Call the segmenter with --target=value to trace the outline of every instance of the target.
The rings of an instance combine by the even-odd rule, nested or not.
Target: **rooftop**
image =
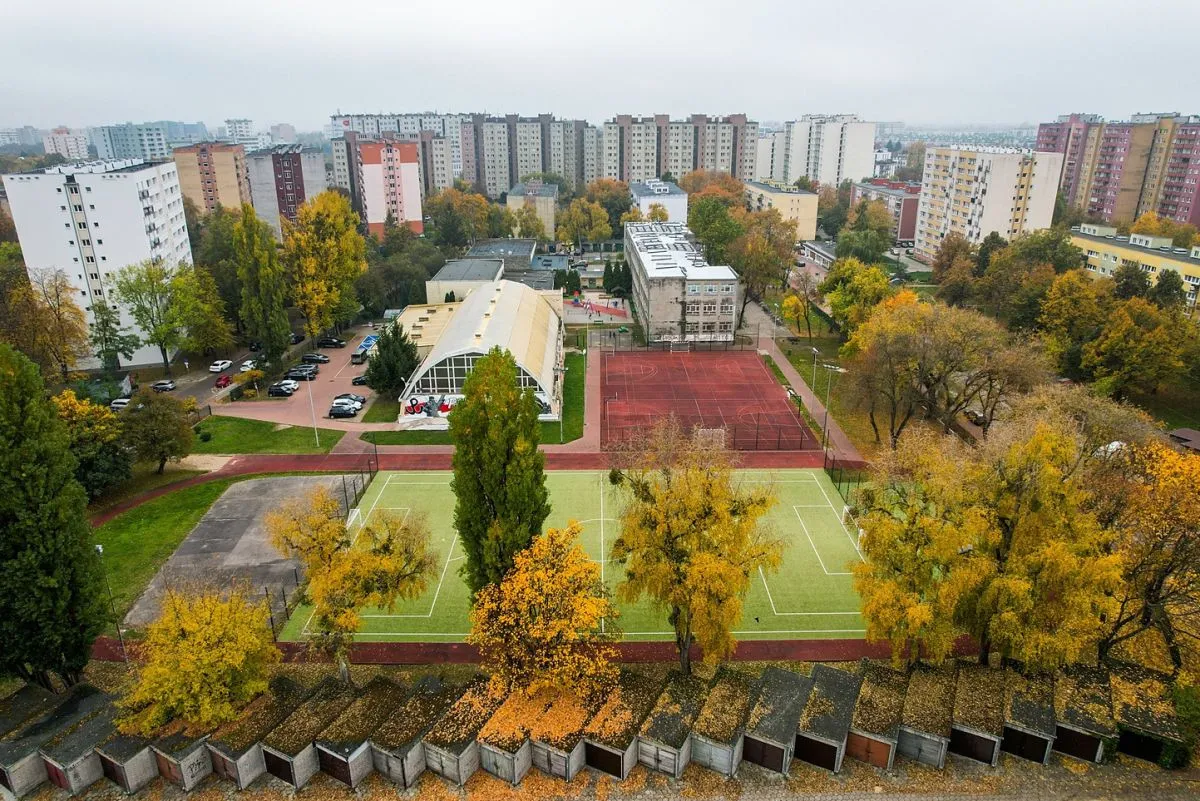
[[[868,182],[859,182],[854,185],[866,191],[898,197],[906,198],[911,197],[915,199],[917,196],[916,192],[911,191],[907,188],[901,187],[896,187]],[[920,184],[908,184],[908,186],[919,191]]]
[[[630,182],[629,187],[630,191],[634,198],[674,195],[686,195],[687,193],[674,183],[655,179],[651,179],[644,182]]]
[[[439,341],[451,318],[460,306],[461,302],[407,306],[393,320],[407,333],[409,338],[418,348],[430,349]]]
[[[768,739],[779,744],[790,744],[794,737],[813,686],[812,679],[797,673],[772,666],[767,668],[760,677],[757,700],[749,715],[746,731],[759,739]]]
[[[839,742],[847,738],[862,680],[861,676],[821,664],[816,664],[812,672],[813,687],[800,721],[799,731],[830,741]]]
[[[514,185],[508,194],[512,196],[537,196],[542,197],[557,198],[558,194],[558,188],[557,184],[531,181],[529,182],[521,182]]]
[[[491,281],[498,280],[501,276],[504,265],[502,259],[480,258],[473,259],[458,259],[447,262],[431,280],[438,281],[462,281],[466,280]]]
[[[756,181],[744,181],[745,185],[757,191],[774,194],[787,194],[816,196],[816,193],[796,187],[783,187],[762,182]]]
[[[536,239],[515,239],[499,238],[482,240],[475,243],[466,254],[466,258],[498,258],[525,257],[527,261],[532,258],[536,245]]]
[[[35,176],[40,174],[51,175],[103,174],[109,174],[135,172],[156,167],[156,163],[147,162],[141,159],[132,158],[117,160],[80,162],[58,165],[20,174],[24,176]]]
[[[248,153],[247,155],[276,155],[311,153],[317,153],[321,152],[319,148],[311,147],[298,144],[278,144],[265,148],[257,149]]]
[[[1129,236],[1117,235],[1104,235],[1085,233],[1076,227],[1071,230],[1071,236],[1087,241],[1114,247],[1125,248],[1142,252],[1152,253],[1164,258],[1196,268],[1200,268],[1200,248],[1184,249],[1171,246],[1163,247],[1149,247],[1131,242]]]
[[[737,280],[737,276],[730,266],[717,266],[708,264],[701,251],[690,239],[690,232],[683,223],[630,223],[625,226],[626,236],[638,254],[649,278],[682,278],[688,280]]]

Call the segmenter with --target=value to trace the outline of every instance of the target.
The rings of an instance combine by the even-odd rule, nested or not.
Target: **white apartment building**
[[[583,178],[584,123],[580,121],[555,121],[548,124],[549,139],[546,163],[548,170],[563,177],[571,189],[578,187]]]
[[[239,118],[235,119],[225,119],[226,137],[235,143],[246,144],[253,144],[257,142],[258,138],[254,129],[254,125],[252,119]]]
[[[86,133],[81,131],[73,131],[65,127],[58,127],[44,135],[42,140],[44,151],[48,154],[56,153],[68,160],[75,161],[85,160],[89,158],[88,145],[88,137]]]
[[[436,137],[445,137],[449,146],[453,176],[457,178],[463,175],[464,126],[469,128],[470,116],[459,114],[410,113],[406,114],[336,114],[331,116],[331,127],[342,135],[348,132],[358,133],[365,138],[376,138],[391,131],[415,139],[423,132],[430,132]]]
[[[779,174],[778,155],[771,179],[791,184],[805,175],[823,185],[838,185],[846,180],[857,181],[874,176],[874,146],[877,123],[861,121],[856,115],[804,115],[800,120],[785,123],[784,152],[782,170]]]
[[[479,127],[481,138],[481,149],[482,159],[479,165],[480,179],[487,197],[497,198],[514,184],[510,169],[510,149],[507,123],[502,120],[484,121]]]
[[[138,124],[128,122],[124,124],[103,126],[93,129],[94,141],[100,161],[109,161],[131,159],[141,159],[145,161],[172,159],[172,152],[166,124],[161,122],[153,122]]]
[[[455,178],[451,141],[445,137],[434,136],[431,132],[422,132],[420,136],[421,158],[420,164],[423,196],[427,196],[433,193],[453,186]]]
[[[514,154],[515,160],[515,175],[511,176],[514,180],[519,180],[528,175],[543,172],[543,156],[542,123],[537,120],[516,121],[515,126]]]
[[[31,275],[44,270],[62,270],[79,294],[77,299],[90,324],[94,318],[92,310],[96,304],[107,303],[119,310],[122,323],[141,334],[129,313],[115,301],[115,274],[122,268],[148,260],[158,260],[172,266],[192,261],[177,171],[174,162],[147,163],[134,159],[58,166],[38,172],[2,176],[26,266]],[[161,360],[157,346],[142,346],[133,355],[130,365],[154,364]],[[80,365],[85,368],[100,366],[94,358]]]
[[[918,210],[914,255],[923,260],[932,260],[945,236],[954,230],[976,244],[994,230],[1009,241],[1018,234],[1050,227],[1064,156],[1058,153],[988,147],[938,147],[927,149]]]
[[[687,223],[688,215],[688,194],[674,183],[653,178],[643,182],[632,182],[629,186],[633,204],[638,207],[644,217],[648,219],[651,205],[660,204],[667,213],[669,222]]]
[[[785,179],[785,168],[787,137],[787,131],[777,131],[761,132],[757,144],[757,156],[754,181],[771,181],[783,183]]]
[[[583,130],[582,141],[582,181],[585,186],[603,176],[604,152],[604,144],[603,129],[588,124]]]
[[[673,121],[668,124],[667,131],[667,137],[662,160],[664,172],[669,173],[677,179],[693,169],[696,133],[695,126],[689,121]]]
[[[624,233],[626,258],[631,268],[634,303],[648,340],[661,342],[698,341],[732,341],[737,326],[740,292],[737,275],[731,267],[709,265],[684,222],[626,224]]]

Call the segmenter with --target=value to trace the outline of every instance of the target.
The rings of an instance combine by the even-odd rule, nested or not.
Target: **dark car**
[[[325,337],[318,340],[317,347],[322,348],[343,348],[347,345],[345,341],[334,337]]]
[[[328,356],[320,353],[306,353],[301,358],[301,362],[308,364],[319,364],[328,363],[330,360]]]
[[[973,424],[977,426],[983,426],[987,421],[986,416],[980,411],[973,409],[969,409],[964,412],[967,419]]]
[[[167,379],[154,382],[151,386],[151,389],[155,392],[165,392],[174,391],[176,388],[176,384],[173,380]]]
[[[269,397],[289,397],[295,392],[292,388],[288,386],[277,383],[271,385],[268,389],[267,393]]]
[[[356,376],[352,380],[352,385],[357,386],[367,386],[367,379],[365,374]]]
[[[304,335],[297,333],[291,333],[289,340],[291,345],[299,344],[304,341]]]
[[[232,379],[229,374],[222,374],[216,379],[215,386],[218,389],[227,387],[231,385]]]
[[[351,393],[343,393],[335,396],[335,400],[340,399],[347,399],[352,400],[360,404],[365,404],[367,399],[363,396]]]
[[[261,343],[257,342],[250,342],[248,345],[248,350],[252,352],[257,352],[261,350]]]
[[[354,407],[348,406],[337,406],[335,405],[330,408],[328,416],[331,418],[351,418],[357,416],[357,411]]]
[[[294,368],[285,373],[285,378],[300,381],[309,381],[316,380],[317,376],[316,371],[298,369]]]

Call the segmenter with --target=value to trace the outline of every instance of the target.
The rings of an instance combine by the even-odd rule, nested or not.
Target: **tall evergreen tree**
[[[514,556],[542,532],[542,526],[551,509],[544,480],[544,455],[539,452],[539,405],[531,390],[522,390],[518,384],[518,367],[511,353],[495,348],[476,362],[464,385],[464,396],[450,414],[450,434],[455,446],[452,487],[456,496],[454,523],[467,558],[462,572],[473,595],[486,585],[498,583],[513,565]]]
[[[91,642],[103,630],[105,615],[99,558],[91,546],[84,491],[75,478],[76,459],[70,453],[67,432],[47,397],[36,365],[6,345],[0,344],[0,577],[0,671],[49,687],[52,673],[69,685],[78,681],[90,655]]]
[[[368,387],[381,394],[394,397],[403,390],[408,379],[418,364],[418,356],[416,346],[408,337],[399,323],[393,326],[386,326],[381,332],[375,351],[368,364],[365,374]]]
[[[287,284],[285,274],[277,254],[276,242],[269,226],[258,219],[250,204],[243,204],[240,219],[234,226],[234,250],[238,267],[238,281],[241,286],[239,315],[248,337],[261,345],[262,359],[269,364],[276,365],[287,350],[291,331],[286,311]]]
[[[100,360],[105,372],[111,374],[116,373],[120,368],[120,358],[132,359],[133,354],[140,345],[140,338],[127,327],[122,327],[118,311],[105,303],[98,303],[93,306],[93,321],[90,327],[90,340],[96,355]]]

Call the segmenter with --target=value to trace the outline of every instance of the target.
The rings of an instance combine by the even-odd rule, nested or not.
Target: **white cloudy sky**
[[[872,119],[927,123],[1041,121],[1069,111],[1090,111],[1116,119],[1137,111],[1200,112],[1199,50],[1200,0],[725,0],[655,0],[607,2],[603,0],[209,0],[60,0],[52,5],[16,0],[0,11],[0,125],[99,124],[124,120],[179,119],[217,124],[226,117],[250,117],[262,125],[288,120],[302,129],[317,129],[334,111],[470,111],[539,113],[600,121],[616,113],[747,113],[760,120],[784,120],[808,112],[856,112]]]

